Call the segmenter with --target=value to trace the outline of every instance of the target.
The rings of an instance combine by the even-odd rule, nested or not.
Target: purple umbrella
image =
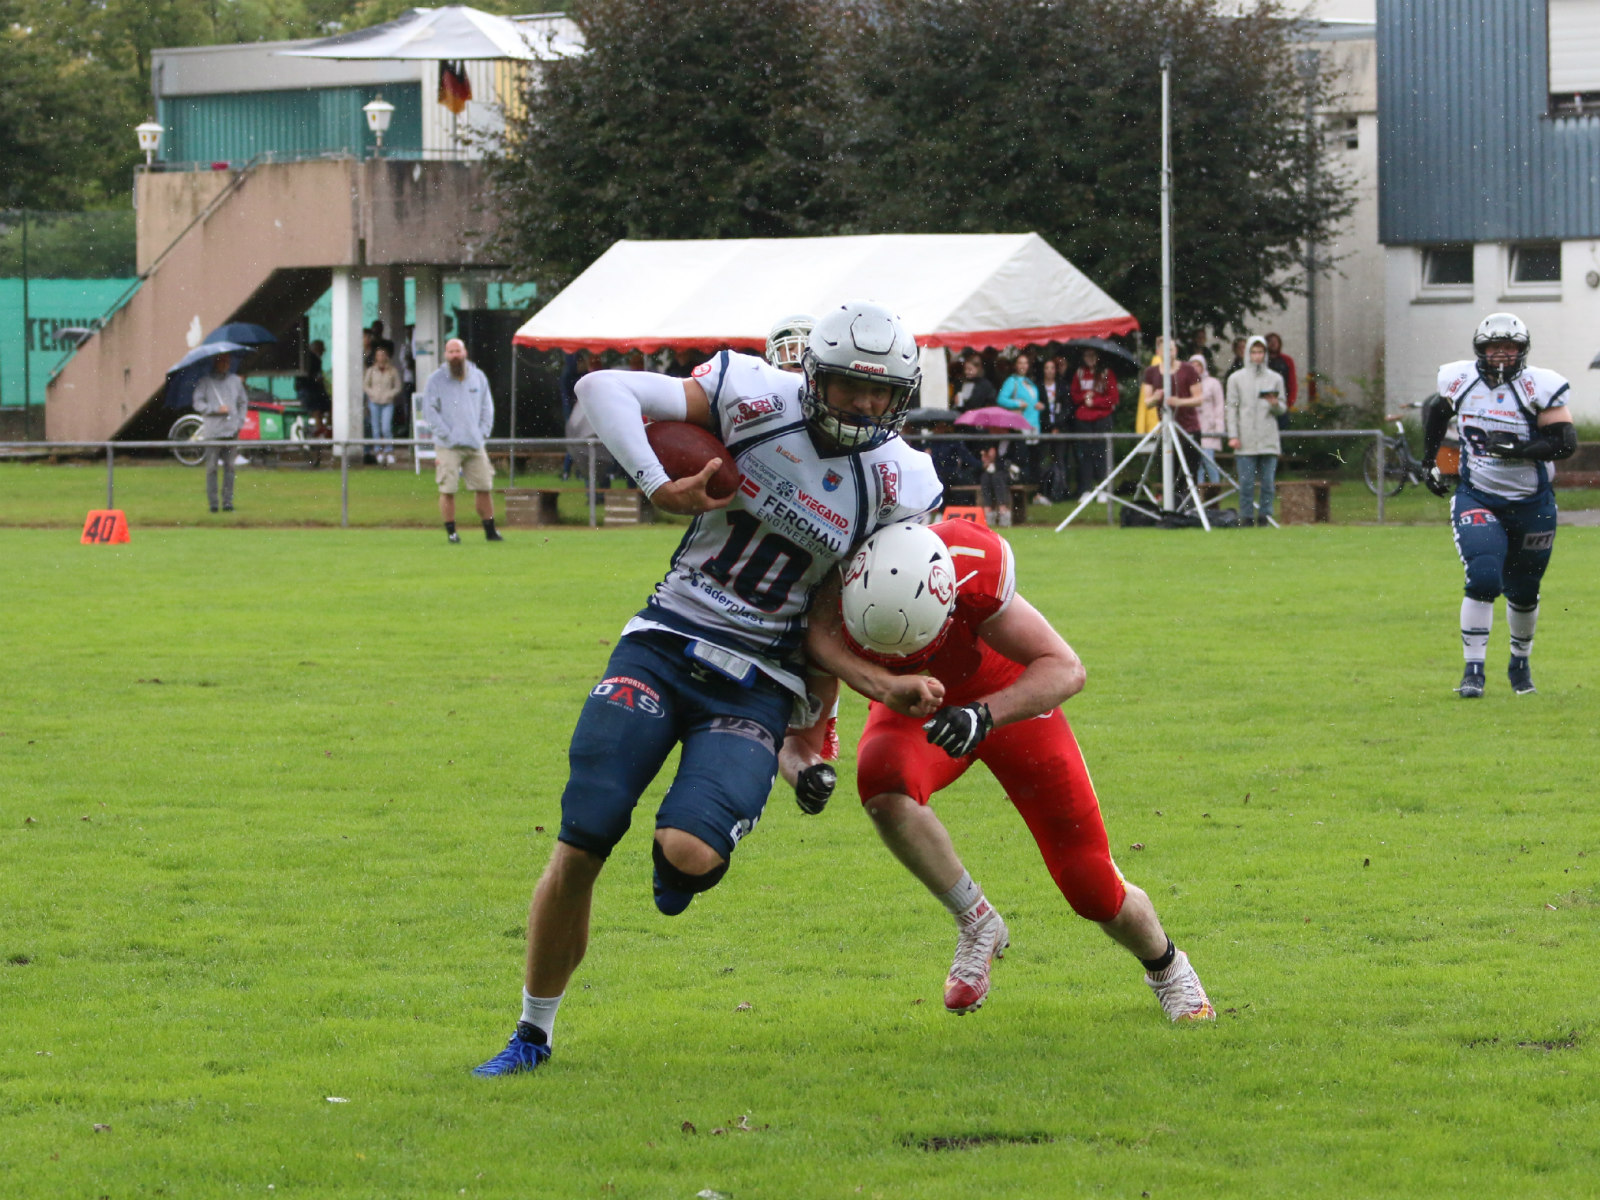
[[[1020,432],[1034,432],[1033,427],[1021,413],[996,406],[990,406],[964,413],[955,420],[955,425],[997,430]]]

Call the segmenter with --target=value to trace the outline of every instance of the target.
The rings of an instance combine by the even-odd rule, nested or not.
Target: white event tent
[[[617,242],[523,326],[513,338],[517,346],[574,351],[732,348],[760,352],[773,322],[796,313],[818,314],[847,299],[872,299],[900,313],[923,349],[924,407],[946,405],[944,354],[930,351],[1032,344],[1134,332],[1139,322],[1035,233],[1018,234],[899,234],[801,238]]]

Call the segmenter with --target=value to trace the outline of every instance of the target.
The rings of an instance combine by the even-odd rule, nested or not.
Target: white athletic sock
[[[553,1029],[557,1012],[565,993],[552,998],[542,998],[531,996],[525,989],[523,995],[521,1020],[527,1022],[544,1031],[549,1043],[553,1045]]]
[[[1467,663],[1484,663],[1487,645],[1492,627],[1493,603],[1463,597],[1460,613],[1460,621],[1464,658]]]
[[[984,899],[981,886],[975,883],[969,873],[964,870],[960,879],[948,890],[937,897],[941,903],[960,922],[971,913]]]
[[[1507,603],[1507,621],[1510,638],[1510,652],[1513,656],[1526,658],[1530,656],[1539,614],[1539,606],[1537,600],[1531,608],[1523,609]]]

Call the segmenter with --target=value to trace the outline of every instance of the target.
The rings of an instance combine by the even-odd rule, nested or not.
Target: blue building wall
[[[383,87],[359,86],[171,97],[159,100],[157,121],[167,129],[160,154],[164,161],[188,163],[243,162],[266,150],[287,157],[312,157],[326,153],[367,154],[375,145],[375,137],[368,129],[362,106],[379,96],[396,107],[384,143],[385,156],[419,156],[422,148],[422,101],[420,84],[391,84]]]
[[[1600,117],[1548,118],[1547,0],[1378,0],[1379,238],[1385,245],[1600,238]]]

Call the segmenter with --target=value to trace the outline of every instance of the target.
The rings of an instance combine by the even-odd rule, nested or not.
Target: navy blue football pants
[[[1548,488],[1530,499],[1513,501],[1486,495],[1463,485],[1457,488],[1452,505],[1454,539],[1465,570],[1465,595],[1473,600],[1492,601],[1503,593],[1509,603],[1528,609],[1538,602],[1541,581],[1550,560],[1557,523],[1557,508],[1553,492]]]
[[[627,832],[636,802],[661,769],[675,745],[683,744],[678,770],[656,814],[656,828],[675,828],[696,836],[726,858],[760,818],[777,772],[777,757],[792,710],[792,695],[760,672],[749,685],[741,684],[689,659],[684,638],[649,631],[623,637],[612,654],[603,679],[590,691],[569,748],[570,776],[563,795],[560,840],[605,858]]]

